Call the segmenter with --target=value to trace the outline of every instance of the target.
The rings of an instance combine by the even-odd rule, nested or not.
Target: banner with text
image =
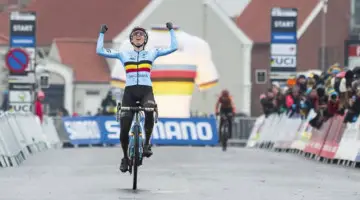
[[[216,127],[216,122],[215,118],[160,118],[157,124],[155,124],[152,136],[151,143],[158,145],[215,145],[218,143],[218,139]],[[69,136],[71,143],[75,145],[82,144],[119,144],[120,130],[120,125],[113,116],[93,116],[89,117],[63,117],[63,123],[65,130]],[[146,134],[142,134],[144,138]]]
[[[297,18],[298,12],[296,8],[281,8],[277,7],[271,9],[271,33],[270,62],[271,71],[270,78],[273,81],[283,81],[285,77],[289,77],[289,73],[296,75],[297,57]],[[286,76],[283,75],[285,72]]]

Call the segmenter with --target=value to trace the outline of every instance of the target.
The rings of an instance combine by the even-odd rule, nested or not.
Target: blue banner
[[[151,143],[157,145],[216,145],[218,142],[218,138],[215,118],[160,118],[157,124],[155,124],[152,136]],[[69,136],[71,143],[75,145],[80,144],[119,144],[120,130],[120,125],[113,116],[96,116],[92,117],[63,117],[63,123],[65,130]],[[142,134],[144,138],[146,134]]]

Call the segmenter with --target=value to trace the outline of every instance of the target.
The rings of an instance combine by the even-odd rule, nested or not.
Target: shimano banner
[[[271,66],[271,76],[272,81],[284,81],[279,79],[275,77],[283,77],[279,74],[286,73],[291,73],[296,74],[297,44],[297,13],[298,13],[296,8],[272,8],[271,15],[271,46],[270,50],[271,60],[270,66]]]
[[[157,145],[216,145],[218,142],[218,137],[216,127],[216,122],[215,118],[161,118],[155,126],[153,132],[151,143]],[[93,117],[64,117],[63,122],[65,130],[69,135],[72,144],[76,145],[79,144],[119,144],[120,130],[120,125],[113,116],[98,116]],[[142,134],[144,138],[146,134]]]

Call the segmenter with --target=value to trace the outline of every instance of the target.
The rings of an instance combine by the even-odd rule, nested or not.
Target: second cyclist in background
[[[218,99],[216,103],[216,106],[215,111],[216,115],[226,115],[229,125],[229,138],[233,137],[232,136],[232,119],[235,113],[235,108],[232,97],[230,95],[228,90],[224,90],[221,92],[221,96]],[[222,118],[220,118],[219,133],[223,124],[224,123]]]

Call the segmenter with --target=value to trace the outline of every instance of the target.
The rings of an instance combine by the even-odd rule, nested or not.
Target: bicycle
[[[140,119],[140,112],[142,111],[155,112],[155,123],[157,123],[158,118],[158,114],[157,105],[153,108],[149,108],[143,107],[141,106],[139,101],[137,101],[135,107],[122,107],[120,102],[119,104],[118,102],[117,111],[117,120],[119,123],[120,119],[119,113],[123,110],[136,112],[135,113],[135,121],[131,129],[132,130],[129,139],[129,147],[128,152],[130,161],[129,166],[129,172],[131,175],[133,171],[133,190],[137,190],[137,180],[138,168],[141,164],[142,166],[143,156],[143,148],[144,144],[142,135],[142,131]]]
[[[230,125],[228,119],[228,117],[231,117],[231,114],[225,115],[227,114],[221,114],[220,116],[220,120],[223,122],[221,128],[220,126],[220,131],[219,135],[221,144],[222,146],[222,150],[225,151],[227,150],[227,142],[229,138],[230,135],[229,130]]]

